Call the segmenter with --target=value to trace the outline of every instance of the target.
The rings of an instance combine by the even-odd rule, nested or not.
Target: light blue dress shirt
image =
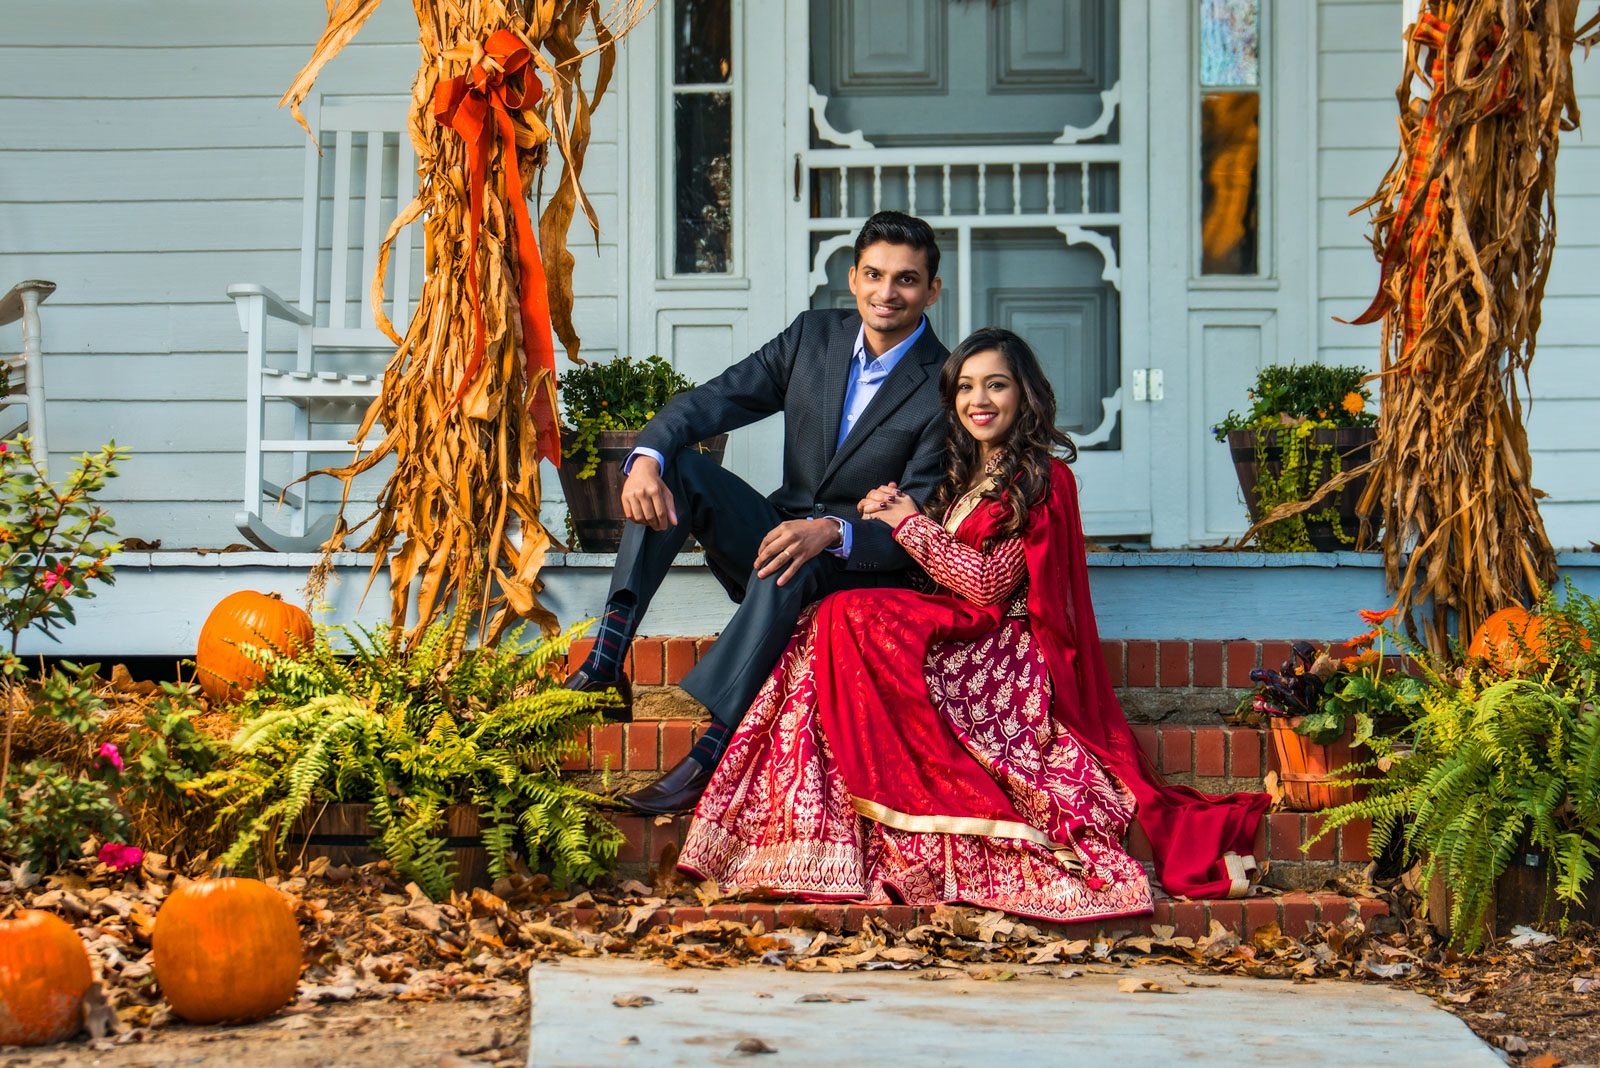
[[[866,345],[864,325],[858,332],[853,351],[852,362],[854,373],[847,384],[836,448],[844,442],[881,387],[882,383],[926,331],[928,323],[925,315],[916,329],[904,340],[876,358],[872,357]],[[852,524],[840,521],[842,545],[827,550],[842,559],[849,558],[853,540]],[[665,457],[656,450],[638,446],[629,457],[625,465],[625,471],[630,468],[635,458],[641,455],[654,459],[663,472],[666,467]]]

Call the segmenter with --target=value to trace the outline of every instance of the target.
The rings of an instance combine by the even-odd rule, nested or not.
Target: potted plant
[[[1379,729],[1367,743],[1372,757],[1362,765],[1370,796],[1325,813],[1321,834],[1360,818],[1373,821],[1373,855],[1398,838],[1407,864],[1417,864],[1413,885],[1428,889],[1435,923],[1447,926],[1434,909],[1448,913],[1448,928],[1456,941],[1475,949],[1488,931],[1578,917],[1600,922],[1600,900],[1593,873],[1600,858],[1600,660],[1590,639],[1600,632],[1600,601],[1567,588],[1561,598],[1548,593],[1533,615],[1541,619],[1538,654],[1509,663],[1501,658],[1469,655],[1463,664],[1429,663],[1410,719],[1395,729]]]
[[[1258,686],[1241,704],[1241,712],[1264,718],[1269,729],[1274,764],[1283,792],[1283,806],[1292,811],[1317,811],[1349,804],[1363,795],[1360,782],[1341,772],[1356,764],[1354,749],[1365,746],[1380,728],[1405,722],[1423,695],[1422,681],[1385,663],[1383,625],[1394,613],[1392,608],[1385,612],[1362,611],[1362,617],[1374,629],[1347,642],[1354,654],[1338,658],[1305,642],[1296,643],[1281,669],[1255,668],[1250,677]]]
[[[1245,413],[1232,412],[1212,429],[1216,440],[1228,443],[1252,524],[1257,522],[1281,505],[1307,500],[1336,473],[1369,460],[1376,433],[1370,391],[1362,383],[1366,373],[1356,366],[1331,366],[1315,364],[1268,365],[1259,371],[1253,388],[1246,393],[1252,404]],[[1286,518],[1262,529],[1257,542],[1264,551],[1332,551],[1355,547],[1362,520],[1358,508],[1367,480],[1359,479],[1337,491],[1316,510]]]
[[[616,697],[563,689],[558,669],[583,623],[554,638],[524,640],[514,631],[493,647],[466,645],[467,610],[432,624],[413,647],[387,626],[371,631],[318,625],[311,643],[288,656],[257,648],[266,676],[238,705],[240,724],[223,765],[193,784],[221,805],[220,828],[233,839],[221,862],[270,869],[282,855],[327,855],[342,863],[385,858],[433,898],[510,874],[515,862],[550,865],[557,880],[595,878],[613,863],[621,835],[599,809],[604,799],[562,780],[560,766]]]
[[[656,354],[639,360],[627,357],[579,366],[560,377],[559,388],[564,410],[563,457],[559,472],[567,503],[571,535],[579,548],[591,552],[615,552],[619,549],[625,522],[620,503],[624,463],[633,450],[640,432],[661,407],[674,396],[696,385]],[[728,438],[724,433],[699,444],[699,448],[721,464]]]

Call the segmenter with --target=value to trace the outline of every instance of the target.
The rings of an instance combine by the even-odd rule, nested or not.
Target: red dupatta
[[[1242,896],[1244,875],[1240,859],[1251,853],[1258,826],[1271,801],[1267,793],[1244,793],[1216,796],[1166,782],[1142,750],[1121,709],[1100,652],[1100,642],[1090,592],[1076,481],[1065,464],[1054,462],[1049,497],[1036,511],[1025,536],[1030,585],[1028,607],[1032,632],[1041,643],[1053,679],[1053,714],[1136,796],[1138,820],[1152,846],[1158,878],[1168,893],[1203,898]]]
[[[819,607],[815,631],[818,710],[829,747],[861,813],[906,828],[1049,840],[1065,846],[1075,827],[1034,828],[1019,814],[1000,786],[970,754],[931,703],[922,670],[929,649],[937,642],[974,640],[1000,626],[1005,605],[979,606],[958,597],[879,589],[842,592],[826,598]],[[1052,463],[1050,494],[1033,512],[1025,536],[1031,629],[1050,671],[1054,714],[1137,799],[1138,819],[1152,845],[1158,879],[1169,894],[1197,897],[1241,896],[1247,886],[1242,858],[1251,851],[1257,827],[1271,799],[1265,794],[1210,795],[1166,782],[1145,757],[1119,705],[1102,659],[1090,592],[1075,479],[1064,463]],[[1005,509],[993,504],[978,507],[960,526],[956,537],[975,548],[1004,522]]]

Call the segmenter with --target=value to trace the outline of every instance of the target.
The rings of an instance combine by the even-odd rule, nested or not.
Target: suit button
[[[813,513],[815,517],[822,517],[825,513],[824,505],[819,504],[815,504]]]

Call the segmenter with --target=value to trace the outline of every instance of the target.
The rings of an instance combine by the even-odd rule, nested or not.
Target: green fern
[[[1372,738],[1373,759],[1344,769],[1341,778],[1370,786],[1370,796],[1326,813],[1321,834],[1358,819],[1372,820],[1372,852],[1378,856],[1399,835],[1407,861],[1422,861],[1425,881],[1440,876],[1452,892],[1451,926],[1454,938],[1469,950],[1478,948],[1497,881],[1520,853],[1530,849],[1550,858],[1553,892],[1563,914],[1583,903],[1600,854],[1600,657],[1588,635],[1600,636],[1600,602],[1566,587],[1559,596],[1548,593],[1537,610],[1546,617],[1544,664],[1535,678],[1501,678],[1475,669],[1446,671],[1438,663],[1428,667],[1427,686],[1410,724],[1395,734]]]
[[[432,625],[409,650],[388,627],[318,626],[313,643],[290,660],[265,649],[249,651],[266,668],[266,678],[241,704],[241,726],[230,743],[234,758],[196,783],[220,802],[221,822],[235,837],[223,860],[234,867],[267,866],[284,854],[294,824],[317,802],[370,803],[375,843],[400,873],[436,899],[448,893],[456,871],[443,835],[445,808],[458,803],[478,804],[492,874],[508,875],[519,859],[530,866],[548,866],[558,880],[595,878],[613,865],[622,836],[595,808],[603,798],[561,780],[559,767],[615,698],[563,689],[554,671],[587,622],[548,640],[524,640],[518,630],[493,647],[466,647],[464,625],[451,616]]]

